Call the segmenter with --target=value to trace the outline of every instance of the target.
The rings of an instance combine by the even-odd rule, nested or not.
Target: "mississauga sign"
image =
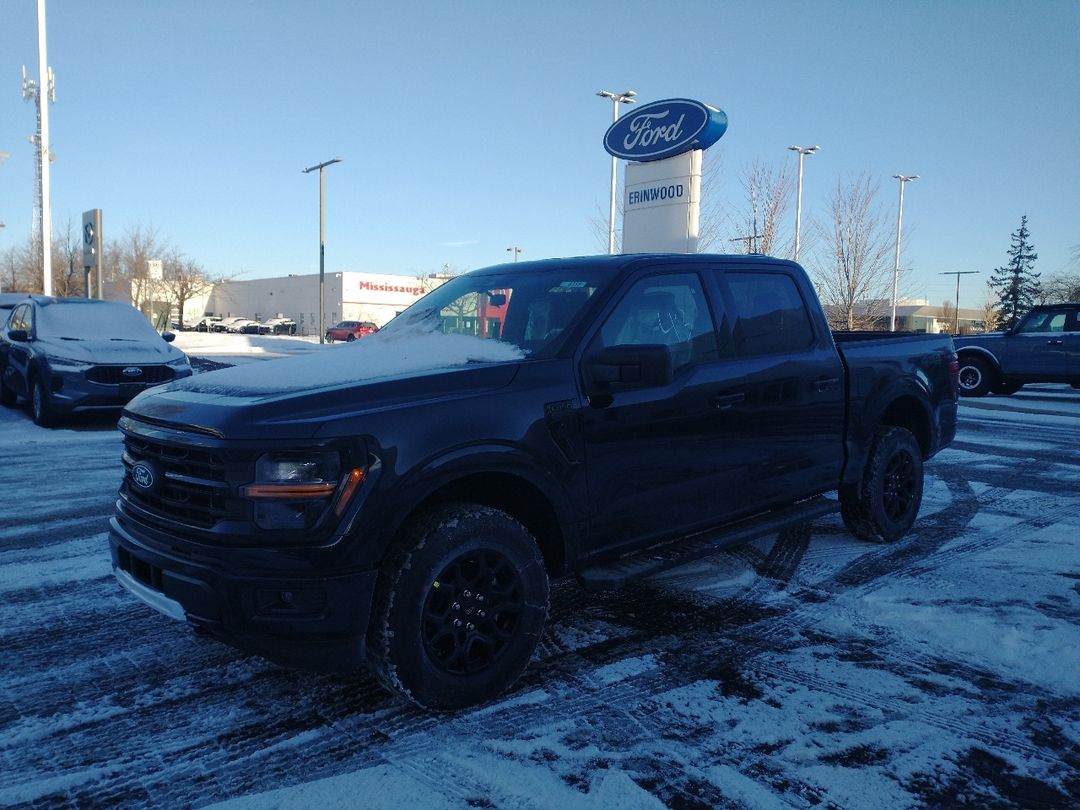
[[[610,126],[604,137],[604,145],[607,152],[615,157],[638,162],[658,161],[690,151],[706,149],[721,138],[728,126],[727,115],[721,110],[690,99],[669,99],[644,105],[623,116]]]

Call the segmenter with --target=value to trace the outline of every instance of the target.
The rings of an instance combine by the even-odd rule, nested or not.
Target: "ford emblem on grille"
[[[144,462],[139,462],[132,467],[130,475],[133,483],[142,491],[149,492],[153,489],[156,483],[156,479],[155,472],[152,466]]]
[[[142,376],[143,372],[142,368],[138,367],[127,367],[122,370],[122,374],[127,377],[133,377]]]

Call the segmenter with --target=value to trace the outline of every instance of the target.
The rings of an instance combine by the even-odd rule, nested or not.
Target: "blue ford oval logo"
[[[130,473],[132,482],[141,490],[149,492],[154,488],[156,481],[155,471],[151,465],[145,462],[139,462],[133,466]]]
[[[722,111],[699,102],[687,99],[671,99],[649,103],[627,113],[610,126],[603,139],[606,151],[616,157],[636,161],[652,161],[664,159],[696,149],[706,149],[717,141],[725,133],[728,123],[727,115]]]
[[[122,375],[129,377],[134,377],[141,376],[143,372],[142,368],[138,367],[127,367],[122,370]]]

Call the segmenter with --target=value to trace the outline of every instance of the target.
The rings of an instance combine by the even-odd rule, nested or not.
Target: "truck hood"
[[[512,380],[525,353],[512,344],[469,336],[408,332],[380,338],[381,332],[356,342],[330,347],[302,356],[252,363],[194,376],[148,390],[129,402],[126,412],[138,418],[196,429],[231,439],[278,437],[303,438],[333,433],[333,425],[363,414],[414,403],[486,392],[506,385]]]
[[[99,364],[160,364],[180,359],[184,356],[181,351],[162,340],[143,340],[95,338],[81,339],[48,337],[35,340],[35,348],[52,358]]]

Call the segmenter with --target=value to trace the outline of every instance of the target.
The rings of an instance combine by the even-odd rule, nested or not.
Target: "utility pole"
[[[959,332],[958,321],[959,323],[959,302],[960,276],[970,274],[980,274],[980,271],[949,271],[938,273],[942,275],[956,275],[956,292],[954,318],[954,329],[953,334],[958,336]]]
[[[302,170],[306,174],[318,169],[319,175],[319,239],[320,243],[319,258],[319,338],[320,344],[324,344],[326,327],[325,318],[325,300],[324,291],[325,267],[324,263],[325,249],[325,195],[324,172],[325,167],[341,161],[339,157]]]
[[[55,101],[55,79],[52,69],[47,66],[45,0],[37,0],[38,35],[38,82],[27,79],[25,65],[23,69],[23,95],[25,100],[35,100],[37,108],[37,133],[29,139],[36,151],[36,175],[34,220],[38,227],[31,233],[40,239],[43,279],[43,294],[52,295],[50,162],[52,158],[49,146],[48,104]]]

